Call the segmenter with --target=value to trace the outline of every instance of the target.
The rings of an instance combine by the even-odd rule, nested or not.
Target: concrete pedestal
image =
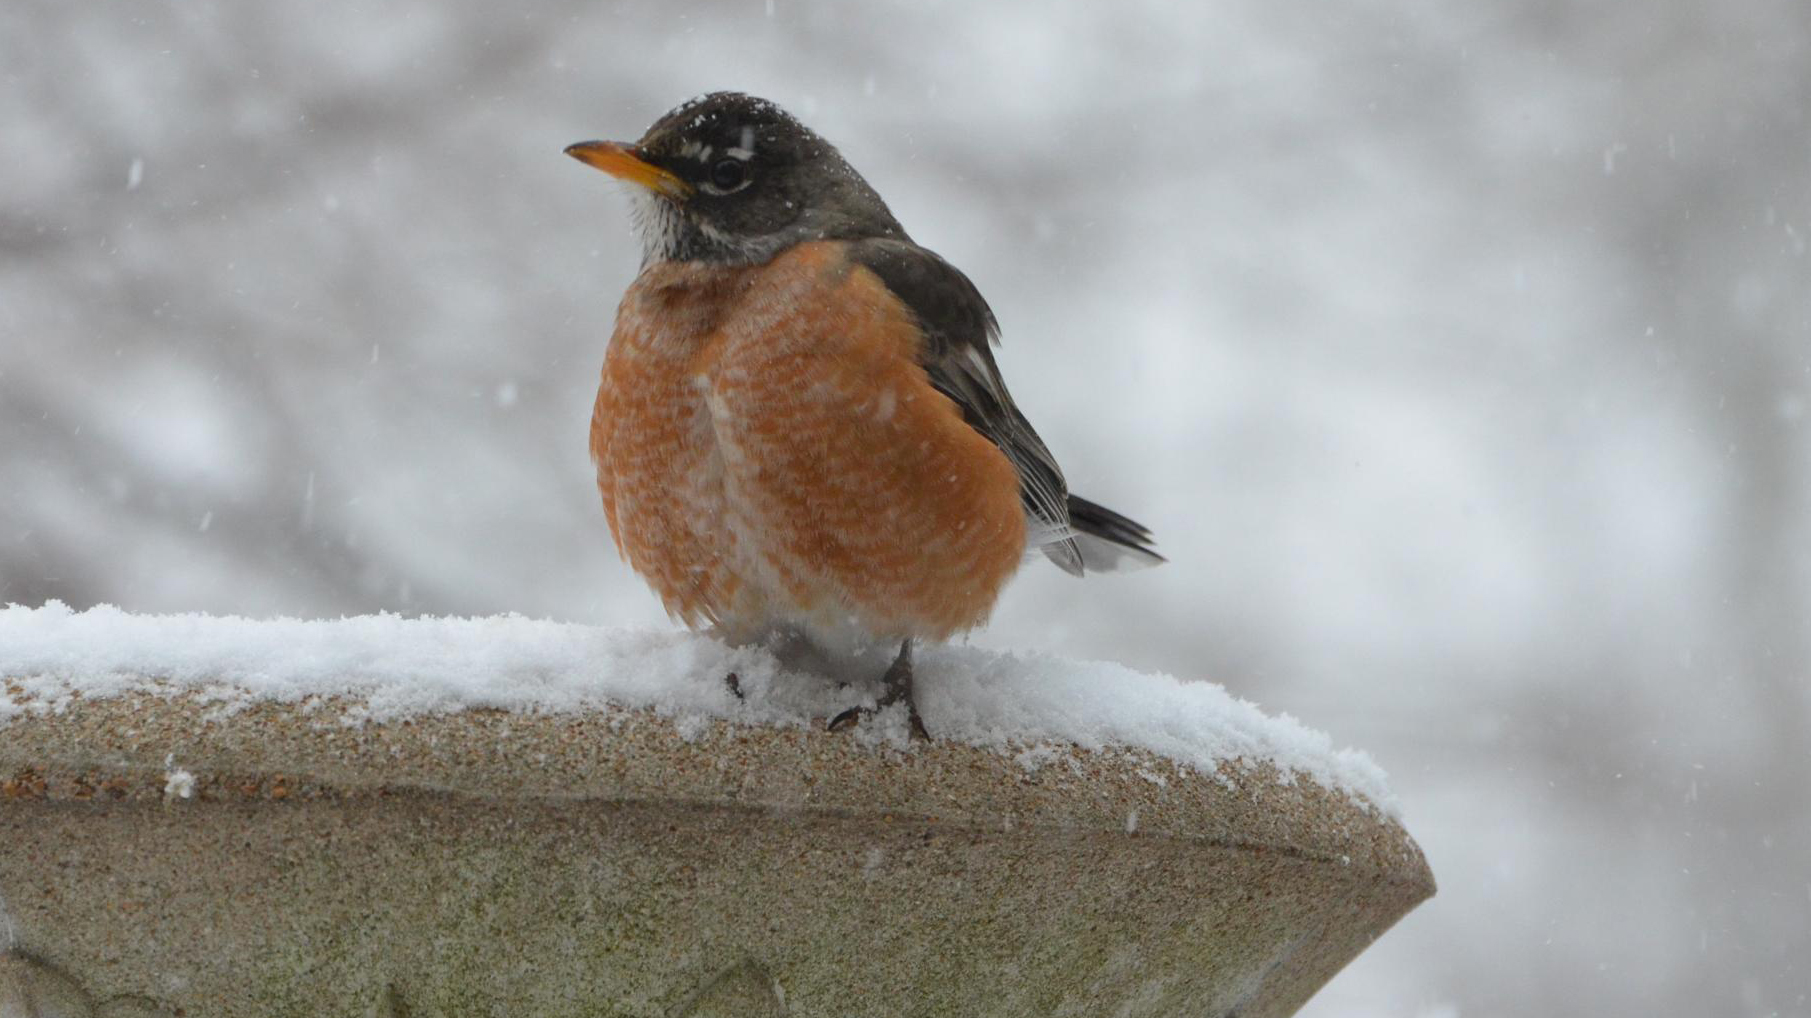
[[[1034,769],[994,751],[942,743],[900,751],[821,731],[671,723],[646,713],[615,710],[578,716],[477,711],[350,728],[340,721],[346,706],[258,705],[224,715],[191,695],[74,700],[61,714],[19,716],[0,729],[0,960],[0,1017],[393,1015],[426,1016],[1064,1016],[1286,1015],[1434,888],[1420,851],[1396,823],[1340,794],[1260,768],[1203,776],[1146,753],[1057,752]]]

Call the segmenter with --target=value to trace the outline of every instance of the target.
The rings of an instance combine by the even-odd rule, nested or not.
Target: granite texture
[[[346,703],[260,704],[226,713],[192,694],[70,701],[60,713],[20,715],[0,729],[0,934],[14,941],[0,959],[0,1016],[73,1015],[750,1016],[1286,1015],[1434,888],[1422,854],[1396,821],[1344,795],[1261,768],[1202,775],[1146,753],[1062,751],[1022,759],[964,745],[878,746],[828,731],[674,723],[636,711],[530,715],[478,710],[379,724],[345,725]],[[33,988],[56,1005],[23,1005]]]

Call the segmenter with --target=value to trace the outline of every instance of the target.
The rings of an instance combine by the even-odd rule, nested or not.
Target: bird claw
[[[883,678],[885,692],[873,708],[859,707],[850,708],[832,718],[827,726],[830,731],[843,731],[853,727],[863,717],[902,701],[907,706],[910,740],[917,742],[929,742],[929,737],[917,708],[913,693],[913,680],[910,639],[902,643],[899,654]]]
[[[876,713],[878,708],[852,707],[831,718],[827,724],[827,730],[833,732],[841,732],[853,729],[865,718]],[[922,720],[914,705],[908,703],[909,723],[909,739],[914,742],[930,742],[929,737]],[[878,705],[882,708],[891,705],[885,701]]]

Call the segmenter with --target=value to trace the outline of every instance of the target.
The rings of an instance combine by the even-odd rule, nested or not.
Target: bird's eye
[[[747,167],[743,161],[735,158],[723,158],[712,164],[709,173],[711,185],[725,193],[739,189],[747,180]]]

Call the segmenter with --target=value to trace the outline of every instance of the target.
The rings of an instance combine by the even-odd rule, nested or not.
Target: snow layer
[[[0,610],[0,724],[21,711],[58,711],[76,694],[93,699],[135,690],[199,692],[231,706],[259,699],[290,701],[337,694],[360,704],[345,718],[350,724],[485,706],[536,712],[570,712],[609,705],[653,709],[687,731],[716,718],[747,724],[814,725],[852,705],[873,703],[876,683],[848,685],[786,670],[764,647],[733,647],[697,634],[597,627],[508,616],[480,618],[408,618],[389,614],[327,620],[253,619],[204,615],[134,615],[106,605],[79,613],[54,600],[40,609],[13,605]],[[1361,751],[1334,750],[1328,736],[1285,716],[1272,718],[1213,684],[1139,673],[1116,664],[949,646],[921,648],[915,656],[917,701],[932,737],[996,749],[1033,768],[1055,756],[1050,747],[1068,742],[1092,751],[1135,746],[1211,775],[1224,760],[1274,764],[1290,780],[1303,775],[1393,815],[1396,805],[1380,768]],[[894,708],[862,726],[857,737],[905,744],[903,708]],[[737,699],[723,679],[734,671],[746,699]]]

